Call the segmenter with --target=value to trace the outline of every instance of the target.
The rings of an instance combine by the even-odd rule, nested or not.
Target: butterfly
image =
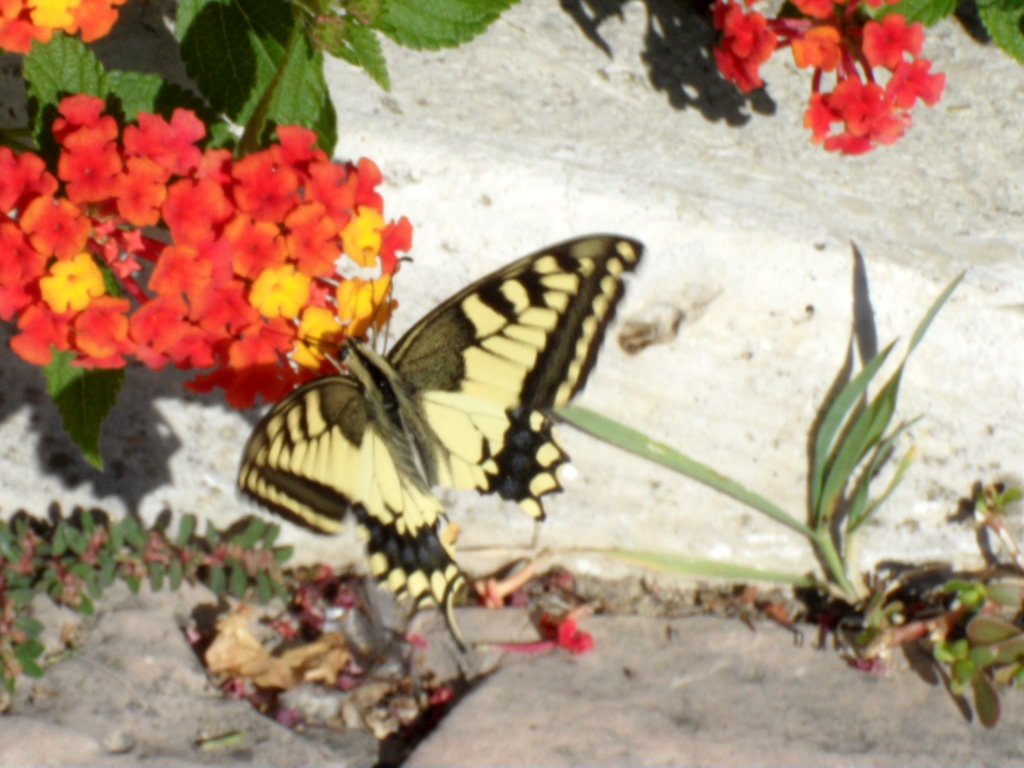
[[[462,643],[453,619],[453,600],[466,581],[439,533],[445,512],[431,488],[474,489],[515,501],[535,520],[544,519],[542,496],[561,490],[556,471],[570,459],[553,436],[551,410],[567,403],[584,386],[624,288],[623,277],[639,264],[644,246],[635,240],[615,235],[593,235],[563,242],[522,258],[464,288],[421,319],[384,355],[362,340],[346,338],[340,353],[347,372],[311,380],[274,405],[255,427],[244,450],[237,482],[243,492],[286,518],[325,534],[338,532],[350,512],[366,538],[371,574],[394,592],[441,605],[454,636]]]

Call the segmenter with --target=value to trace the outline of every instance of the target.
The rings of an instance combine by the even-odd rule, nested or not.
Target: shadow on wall
[[[665,93],[671,106],[678,110],[697,109],[709,121],[723,121],[732,126],[743,126],[749,119],[748,109],[761,114],[775,114],[776,106],[763,88],[744,95],[720,75],[712,51],[718,35],[711,24],[709,0],[644,0],[647,18],[643,59],[647,67],[650,81],[654,88]],[[586,37],[609,57],[613,55],[611,48],[600,34],[599,27],[608,17],[623,16],[622,8],[629,0],[560,0],[562,9],[571,17]]]

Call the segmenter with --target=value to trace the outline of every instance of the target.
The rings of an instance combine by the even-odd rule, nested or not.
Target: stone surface
[[[1005,699],[1004,726],[991,731],[967,721],[942,685],[925,681],[899,658],[896,672],[884,678],[851,669],[835,653],[815,649],[813,636],[796,645],[794,635],[772,624],[758,624],[753,631],[739,621],[702,617],[674,620],[628,617],[588,617],[580,625],[594,635],[596,649],[579,657],[560,652],[542,656],[506,657],[498,669],[472,690],[405,762],[410,766],[559,765],[563,766],[752,765],[1011,765],[1019,762],[1024,739],[1012,724],[1020,721],[1019,697],[1011,695]]]

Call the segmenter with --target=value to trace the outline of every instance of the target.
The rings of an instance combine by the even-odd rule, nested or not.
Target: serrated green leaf
[[[32,131],[37,142],[44,150],[45,159],[55,160],[57,151],[50,130],[58,102],[65,96],[80,93],[93,95],[105,100],[107,93],[107,85],[103,67],[93,53],[76,37],[58,33],[47,43],[33,42],[31,50],[24,57],[23,69],[32,120]]]
[[[328,54],[343,59],[356,66],[362,67],[384,91],[390,91],[390,79],[380,42],[376,32],[370,27],[354,18],[340,18],[331,16],[323,18],[315,28],[314,36]]]
[[[267,139],[265,128],[270,125],[301,124],[316,131],[321,148],[331,155],[336,141],[336,118],[323,75],[323,59],[295,17],[289,3],[279,0],[181,0],[178,5],[176,29],[186,70],[212,107],[235,122],[246,126],[242,144],[246,152]]]
[[[374,25],[396,42],[409,48],[434,50],[449,47],[454,47],[468,41],[485,30],[504,11],[513,5],[516,0],[387,0]]]
[[[209,588],[215,595],[219,596],[223,594],[225,590],[227,582],[227,577],[224,568],[220,566],[212,566],[209,572]]]
[[[932,26],[939,21],[953,14],[956,8],[957,0],[903,0],[893,5],[884,4],[876,10],[871,12],[873,16],[880,19],[893,13],[898,13],[904,16],[908,24],[914,22],[920,22],[926,26]]]
[[[981,20],[992,39],[998,45],[1006,52],[1020,62],[1024,63],[1024,6],[1018,3],[1004,3],[996,2],[984,3],[978,2],[977,7]]]
[[[252,518],[245,529],[233,539],[233,543],[244,549],[251,549],[259,540],[263,534],[267,524],[258,518]]]
[[[78,446],[86,460],[98,469],[103,469],[103,464],[99,449],[99,439],[102,423],[113,406],[124,378],[124,369],[88,369],[72,366],[73,353],[56,351],[51,362],[43,368],[48,391],[62,416],[64,428]]]

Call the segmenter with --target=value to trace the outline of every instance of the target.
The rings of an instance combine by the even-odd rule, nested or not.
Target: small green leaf
[[[1002,664],[1019,663],[1024,662],[1024,634],[1013,639],[999,644],[997,648],[997,663]]]
[[[207,520],[206,527],[206,532],[204,537],[211,546],[216,547],[220,542],[220,535],[216,528],[211,521]]]
[[[74,554],[81,556],[88,545],[88,539],[83,532],[69,526],[66,534],[68,546]]]
[[[258,518],[252,518],[243,532],[239,534],[233,539],[233,543],[244,549],[251,549],[263,535],[267,524]]]
[[[134,517],[126,517],[121,524],[121,530],[124,538],[132,548],[140,553],[145,547],[145,538],[138,523]]]
[[[257,573],[256,582],[258,599],[261,604],[266,604],[272,599],[274,592],[272,583],[266,572],[262,572]]]
[[[970,649],[968,657],[971,663],[978,669],[983,669],[993,664],[996,660],[996,653],[992,648],[985,646],[975,646]]]
[[[987,591],[990,599],[999,604],[1007,607],[1016,608],[1020,607],[1024,599],[1024,585],[1013,582],[995,582],[987,585]]]
[[[62,520],[57,526],[54,532],[51,547],[51,552],[54,557],[60,557],[68,550],[68,531],[65,523]]]
[[[227,577],[224,568],[220,566],[212,566],[209,572],[209,587],[214,594],[218,596],[222,595],[226,589]]]
[[[516,0],[387,0],[374,25],[398,43],[409,48],[434,50],[447,47],[454,47],[468,41],[485,30],[501,13],[513,5]]]
[[[995,616],[979,615],[972,618],[968,623],[966,629],[966,635],[971,643],[983,645],[998,643],[1021,634],[1023,629],[1013,624]]]
[[[174,558],[168,567],[168,571],[169,585],[172,590],[176,590],[180,587],[184,574],[184,567],[181,560]]]
[[[1000,714],[1000,703],[998,694],[991,682],[983,672],[977,671],[971,679],[971,683],[974,695],[974,703],[979,719],[986,728],[994,727],[998,722]]]
[[[41,643],[34,639],[31,639],[19,644],[14,647],[14,655],[19,664],[22,668],[22,672],[28,676],[33,677],[42,677],[43,671],[41,667],[37,664],[36,660],[42,653],[44,649]]]
[[[268,550],[272,548],[280,533],[280,526],[269,524],[266,529],[261,544],[263,548]]]
[[[13,622],[13,626],[30,637],[34,637],[44,630],[44,625],[34,618],[26,616],[17,617]]]
[[[165,575],[165,567],[162,563],[152,562],[148,564],[148,574],[151,587],[153,591],[158,591],[162,589]]]
[[[80,600],[77,608],[84,616],[92,616],[95,612],[95,608],[93,602],[87,595],[84,594],[80,596]]]
[[[98,575],[99,584],[103,587],[109,586],[114,580],[116,576],[117,562],[114,558],[108,558],[101,565]]]
[[[35,597],[36,591],[30,588],[12,589],[8,588],[6,591],[7,598],[16,606],[24,606],[31,602]]]
[[[90,537],[96,532],[96,523],[91,510],[86,510],[82,515],[81,519],[82,521],[82,530]]]
[[[282,563],[288,560],[292,557],[294,551],[294,547],[290,545],[279,547],[274,550],[273,557],[274,561],[278,563]]]
[[[244,570],[238,562],[230,559],[228,562],[230,572],[229,587],[230,594],[239,599],[243,598],[248,586],[248,578]]]
[[[99,439],[102,423],[113,406],[124,378],[124,369],[87,369],[71,365],[74,353],[55,351],[50,363],[43,368],[48,391],[62,416],[64,428],[82,452],[84,458],[98,469],[103,469],[103,464],[99,449]]]
[[[139,592],[141,585],[141,581],[138,577],[134,576],[125,576],[124,580],[127,585],[132,593],[136,594]]]
[[[187,514],[181,518],[178,533],[175,542],[177,547],[184,547],[189,541],[195,529],[196,519],[195,515]]]

